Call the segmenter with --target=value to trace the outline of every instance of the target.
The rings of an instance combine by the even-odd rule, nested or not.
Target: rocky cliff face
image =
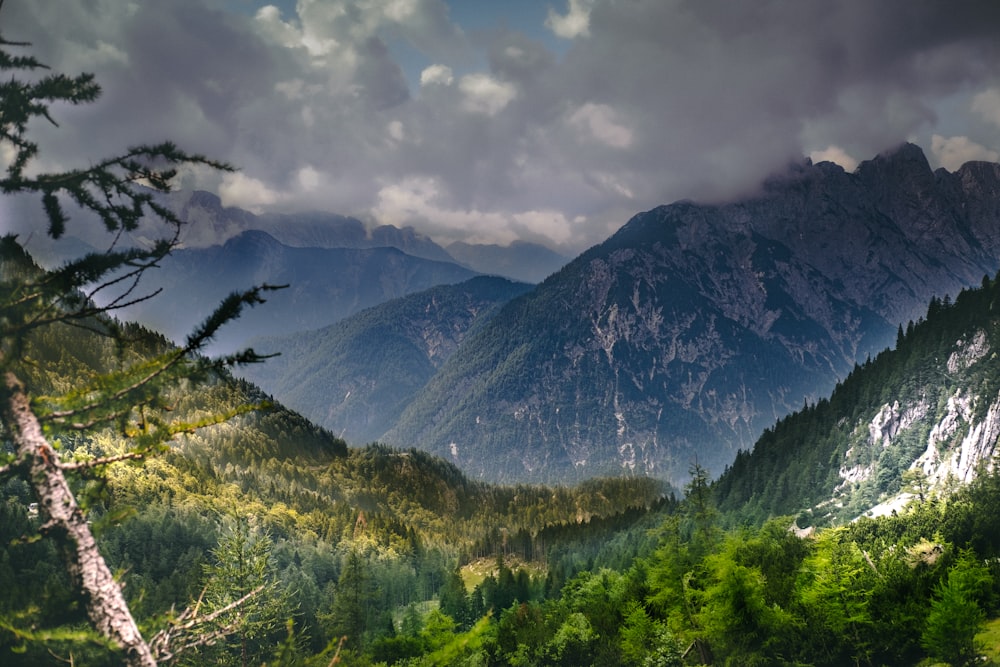
[[[934,403],[927,400],[928,391],[901,404],[899,400],[883,405],[868,423],[869,438],[858,440],[844,455],[840,475],[842,481],[836,488],[832,501],[841,507],[852,505],[859,509],[874,505],[863,512],[871,517],[899,510],[909,502],[934,495],[945,495],[958,485],[970,483],[982,470],[992,471],[995,466],[1000,428],[1000,396],[986,388],[964,381],[965,371],[981,361],[986,366],[995,365],[992,347],[985,332],[979,330],[969,340],[959,339],[945,365],[947,375],[956,386]],[[893,491],[867,501],[860,491],[866,487],[877,489],[885,486],[885,480],[903,471],[907,471],[903,484],[891,484]],[[916,458],[906,453],[920,451]]]
[[[705,206],[682,202],[637,215],[609,240],[585,253],[520,300],[513,301],[449,360],[385,437],[392,444],[423,447],[450,458],[471,473],[491,478],[549,480],[634,471],[681,481],[695,459],[717,472],[780,416],[825,393],[860,360],[891,343],[898,324],[921,313],[932,296],[953,293],[996,271],[1000,254],[1000,166],[972,163],[954,173],[932,172],[918,147],[907,145],[862,164],[852,175],[829,163],[799,165],[767,182],[759,196],[729,205]]]

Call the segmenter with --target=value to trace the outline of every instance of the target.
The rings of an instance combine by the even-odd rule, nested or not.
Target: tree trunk
[[[97,547],[95,539],[58,463],[57,454],[46,440],[21,383],[13,373],[8,371],[4,374],[3,395],[0,404],[0,414],[13,439],[20,464],[28,471],[30,483],[39,502],[42,532],[56,539],[63,554],[67,569],[84,600],[89,618],[99,632],[120,646],[130,667],[155,667],[156,663],[147,644],[140,633],[119,587]]]

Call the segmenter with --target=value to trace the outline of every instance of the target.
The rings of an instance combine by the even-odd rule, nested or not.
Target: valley
[[[916,664],[924,655],[959,661],[990,653],[986,620],[995,616],[997,527],[991,509],[1000,480],[996,469],[1000,278],[984,276],[971,288],[938,298],[896,328],[895,344],[862,360],[849,356],[876,345],[901,303],[861,309],[808,262],[759,234],[744,252],[711,250],[709,257],[745,257],[763,297],[748,303],[739,274],[723,280],[686,268],[702,281],[653,289],[670,256],[663,243],[681,243],[690,204],[643,215],[538,287],[486,275],[388,300],[314,331],[255,340],[259,352],[283,355],[246,369],[245,380],[215,369],[195,386],[184,382],[162,395],[171,422],[207,424],[182,428],[163,450],[139,463],[115,463],[75,483],[108,563],[122,578],[130,608],[150,634],[171,625],[173,610],[197,599],[220,611],[243,594],[254,625],[190,651],[181,663],[224,662],[243,652],[257,662],[295,658],[300,665],[346,660],[351,664],[685,664],[752,659],[774,664]],[[818,380],[785,385],[783,406],[757,440],[726,461],[697,446],[688,450],[685,473],[658,477],[643,467],[603,467],[606,475],[544,484],[461,469],[459,447],[436,455],[415,445],[377,444],[397,420],[411,417],[430,386],[463,386],[463,400],[513,401],[462,379],[461,369],[487,368],[497,386],[520,391],[533,382],[523,369],[555,370],[535,349],[553,349],[546,336],[519,333],[538,311],[570,352],[572,335],[597,337],[561,375],[569,387],[603,386],[599,363],[616,369],[618,394],[657,404],[636,391],[676,363],[699,364],[726,379],[735,371],[704,365],[712,355],[758,373],[761,388],[802,372],[851,368],[825,396]],[[0,647],[15,664],[37,664],[54,651],[85,664],[104,664],[107,649],[86,642],[86,623],[52,541],[29,539],[38,528],[31,487],[15,475],[0,486],[4,550],[0,578],[9,592],[0,611]],[[133,324],[111,338],[99,328],[47,327],[30,336],[13,370],[29,385],[42,415],[59,393],[171,348],[170,339]],[[128,456],[135,413],[124,427],[49,432],[67,463]],[[682,390],[675,402],[730,426],[707,380]],[[42,274],[9,238],[1,271],[10,285]],[[574,322],[562,305],[585,293],[591,305],[583,324]],[[18,607],[38,580],[48,582],[38,605]],[[720,352],[751,340],[757,367],[740,358],[749,352]],[[623,438],[628,419],[615,415],[603,426]],[[661,259],[637,261],[640,239]],[[622,374],[645,364],[652,369],[621,383]],[[537,456],[524,435],[517,458]],[[960,271],[955,264],[941,275],[958,282]],[[29,633],[25,622],[59,631]],[[805,284],[811,301],[791,298]],[[684,311],[698,313],[681,330]]]
[[[997,8],[985,3],[633,3],[333,2],[33,3],[0,1],[0,537],[0,665],[15,667],[335,667],[686,667],[997,666],[1000,662],[1000,185]],[[180,139],[141,144],[152,129]]]

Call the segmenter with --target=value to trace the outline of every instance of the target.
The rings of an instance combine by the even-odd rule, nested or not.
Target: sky
[[[31,41],[33,54],[58,71],[95,73],[105,93],[94,105],[53,109],[59,128],[38,125],[42,169],[82,166],[136,144],[171,139],[185,149],[230,162],[240,170],[226,175],[201,170],[182,173],[182,185],[218,192],[225,204],[258,211],[324,210],[382,224],[411,225],[442,243],[536,241],[570,254],[603,240],[636,213],[680,199],[723,201],[751,193],[765,177],[805,158],[836,161],[847,169],[907,140],[922,146],[932,166],[953,170],[969,159],[1000,161],[1000,2],[949,0],[757,0],[536,0],[6,0],[0,13],[0,31],[8,40]]]

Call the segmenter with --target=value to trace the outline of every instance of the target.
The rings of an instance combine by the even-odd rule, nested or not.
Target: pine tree
[[[332,635],[346,637],[346,644],[355,649],[360,648],[363,644],[368,623],[368,613],[371,600],[370,587],[370,578],[362,556],[355,550],[351,550],[345,557],[337,583],[331,611],[327,617]]]
[[[227,651],[214,653],[213,661],[217,664],[236,664],[246,667],[251,664],[259,664],[277,638],[293,610],[288,594],[278,586],[271,555],[273,544],[269,536],[251,526],[248,518],[236,517],[231,521],[213,554],[215,562],[205,566],[206,585],[204,600],[207,614],[220,609],[233,608],[222,621],[230,626]],[[246,602],[235,607],[233,603],[245,598]]]
[[[964,665],[973,663],[977,655],[976,635],[985,623],[985,615],[977,600],[985,596],[990,587],[992,578],[985,567],[979,563],[971,551],[962,554],[945,579],[937,585],[921,640],[922,644],[932,656],[953,665]]]

